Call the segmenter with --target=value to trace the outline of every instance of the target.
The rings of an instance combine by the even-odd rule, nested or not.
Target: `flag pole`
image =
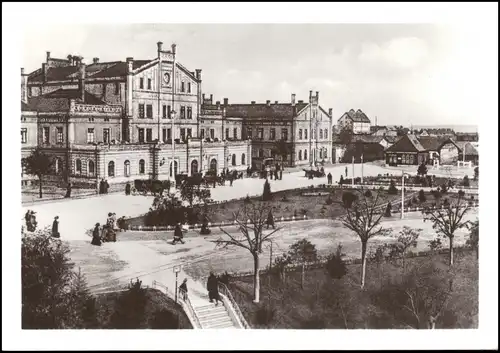
[[[352,159],[352,187],[354,188],[354,163],[355,158],[353,154]]]
[[[363,170],[364,162],[363,153],[361,156],[361,184],[363,184]]]

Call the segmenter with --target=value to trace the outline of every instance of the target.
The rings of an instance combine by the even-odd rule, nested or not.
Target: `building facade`
[[[96,57],[90,65],[83,64],[83,58],[69,55],[67,59],[52,59],[48,51],[46,61],[41,68],[26,76],[22,69],[22,118],[21,139],[27,141],[23,148],[24,154],[28,154],[37,146],[54,160],[51,181],[96,186],[101,178],[107,179],[110,185],[123,183],[136,179],[173,179],[175,174],[205,172],[210,169],[220,172],[223,168],[246,169],[252,155],[251,142],[242,139],[242,119],[228,119],[227,127],[236,130],[236,137],[229,140],[221,138],[226,133],[222,111],[202,111],[201,70],[190,71],[177,62],[175,45],[165,52],[160,41],[157,45],[157,57],[152,60],[136,60],[129,58],[124,62],[112,62],[100,63]],[[205,138],[206,130],[213,138]]]
[[[339,118],[337,122],[338,128],[340,130],[344,128],[350,128],[354,134],[371,134],[371,123],[370,119],[366,115],[366,114],[359,109],[355,112],[353,108],[351,110],[345,113]]]

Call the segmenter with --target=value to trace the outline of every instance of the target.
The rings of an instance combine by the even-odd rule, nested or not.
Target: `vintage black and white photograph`
[[[498,85],[497,68],[497,33],[487,33],[470,23],[423,22],[345,23],[341,20],[304,23],[206,23],[202,21],[142,23],[135,22],[24,23],[18,44],[21,55],[9,67],[17,81],[7,83],[15,110],[3,119],[4,135],[22,131],[6,149],[21,174],[12,173],[12,183],[21,187],[2,203],[13,211],[7,220],[14,230],[3,237],[15,238],[7,251],[21,255],[21,272],[14,261],[2,269],[20,274],[11,285],[20,287],[19,330],[43,332],[127,330],[126,340],[140,330],[168,331],[208,330],[224,341],[233,336],[218,330],[335,330],[336,337],[355,330],[361,341],[363,332],[455,330],[473,332],[487,324],[480,309],[480,265],[497,280],[496,266],[486,265],[487,239],[479,245],[479,217],[486,237],[497,237],[497,230],[478,211],[498,205],[492,182],[498,184],[496,146],[499,137],[492,132],[498,122],[498,100],[486,102],[491,81]],[[490,54],[478,51],[496,44]],[[21,195],[20,211],[12,206]]]

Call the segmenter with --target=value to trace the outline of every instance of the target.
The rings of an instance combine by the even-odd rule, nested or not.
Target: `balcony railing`
[[[220,282],[218,283],[219,287],[219,292],[227,297],[234,309],[234,311],[240,321],[245,329],[249,329],[251,328],[241,312],[239,307],[235,300],[234,299],[230,291],[226,285]]]

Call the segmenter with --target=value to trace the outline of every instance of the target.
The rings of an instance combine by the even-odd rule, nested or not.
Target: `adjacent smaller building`
[[[352,109],[345,113],[339,118],[337,123],[340,130],[341,129],[347,127],[351,129],[354,134],[370,134],[371,121],[364,112],[360,109],[356,110]]]
[[[428,151],[422,145],[415,135],[404,135],[393,145],[386,149],[385,156],[386,164],[391,165],[418,165],[424,162],[430,164],[430,160]]]

